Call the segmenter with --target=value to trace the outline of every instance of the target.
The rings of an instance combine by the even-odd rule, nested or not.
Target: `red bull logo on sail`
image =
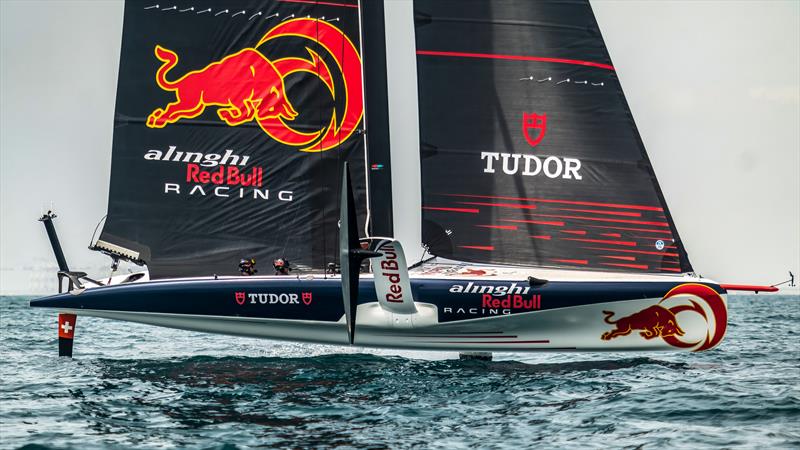
[[[162,63],[156,73],[156,82],[160,88],[175,94],[175,100],[163,107],[157,108],[148,116],[146,125],[151,128],[163,128],[179,121],[198,117],[209,107],[215,107],[218,118],[229,126],[236,126],[255,121],[268,136],[280,142],[307,152],[322,152],[337,146],[349,138],[361,120],[363,113],[362,77],[360,57],[354,45],[344,33],[329,22],[310,18],[299,18],[280,23],[265,34],[254,47],[246,48],[207,65],[201,69],[191,71],[171,80],[167,76],[179,62],[177,53],[158,45],[154,49],[155,57]],[[333,111],[327,125],[317,131],[299,130],[291,124],[300,114],[289,99],[284,81],[287,76],[301,72],[317,76],[327,89],[335,103],[339,97],[344,96],[344,111]],[[283,37],[299,37],[311,40],[325,50],[336,64],[344,89],[337,91],[333,73],[321,56],[307,47],[308,57],[287,57],[271,61],[259,51],[258,47]]]
[[[660,338],[673,347],[689,349],[699,351],[711,349],[722,341],[727,327],[727,307],[722,296],[709,286],[695,283],[686,283],[672,289],[656,304],[630,315],[611,320],[615,313],[611,311],[602,311],[605,315],[604,322],[615,326],[612,330],[603,333],[600,339],[607,341],[632,334],[635,330],[645,340]],[[698,315],[705,321],[707,328],[704,337],[698,340],[682,340],[687,334],[686,330],[678,323],[682,313],[693,313]],[[669,307],[664,305],[667,300],[680,298],[684,300],[673,306]]]

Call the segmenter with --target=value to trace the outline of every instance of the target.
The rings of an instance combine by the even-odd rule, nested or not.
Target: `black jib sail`
[[[415,0],[415,11],[421,139],[423,226],[423,240],[432,254],[457,260],[552,267],[672,273],[691,271],[691,265],[675,228],[588,1],[551,1]]]
[[[353,2],[271,1],[237,1],[181,1],[168,3],[132,1],[126,2],[116,108],[108,218],[96,247],[146,262],[152,278],[236,273],[240,258],[255,256],[266,273],[273,258],[286,258],[297,266],[320,269],[337,259],[338,188],[344,160],[350,163],[361,224],[365,221],[365,160],[362,128],[363,98],[357,5]]]

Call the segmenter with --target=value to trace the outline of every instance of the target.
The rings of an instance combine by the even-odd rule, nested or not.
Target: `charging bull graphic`
[[[153,128],[160,128],[184,118],[193,118],[203,113],[207,106],[218,106],[217,115],[231,127],[250,121],[255,117],[260,123],[266,119],[282,117],[287,120],[293,120],[298,114],[287,99],[283,79],[273,64],[260,53],[253,49],[246,49],[207,66],[202,70],[190,72],[174,82],[167,81],[166,74],[177,64],[178,55],[157,45],[155,51],[157,58],[165,63],[157,70],[156,81],[162,89],[175,92],[178,100],[167,105],[166,109],[157,109],[148,117],[147,126]]]
[[[174,93],[176,100],[161,108],[157,108],[148,116],[146,125],[151,128],[161,128],[181,120],[198,117],[210,106],[216,107],[219,118],[229,126],[236,126],[255,120],[267,135],[280,142],[308,152],[319,152],[331,149],[348,139],[360,122],[363,115],[362,75],[360,57],[354,45],[342,31],[325,21],[311,18],[299,18],[280,23],[267,32],[254,47],[244,49],[170,81],[168,75],[180,60],[176,53],[157,45],[154,50],[155,56],[162,64],[156,73],[156,82],[161,89]],[[339,118],[335,108],[327,125],[316,131],[299,131],[292,123],[299,115],[289,99],[284,81],[288,75],[304,72],[319,78],[335,101],[338,95],[344,95],[345,107]],[[275,39],[289,36],[309,39],[325,50],[336,65],[344,86],[344,92],[337,92],[334,76],[325,60],[307,46],[308,58],[290,57],[270,61],[257,48]]]
[[[658,303],[633,314],[611,321],[614,312],[604,311],[606,323],[614,325],[614,329],[601,334],[601,340],[608,341],[623,336],[629,335],[634,331],[638,330],[641,337],[649,340],[659,337],[671,346],[699,351],[713,348],[722,341],[727,327],[727,309],[724,299],[715,290],[708,286],[694,283],[686,283],[671,289]],[[704,338],[693,342],[680,339],[687,334],[679,323],[680,313],[692,312],[701,316],[708,326]],[[663,306],[677,302],[674,306]]]
[[[663,337],[677,335],[682,336],[686,333],[678,326],[675,314],[670,310],[659,305],[653,305],[643,310],[626,317],[621,318],[615,321],[609,319],[615,314],[610,311],[602,311],[606,315],[605,322],[617,326],[614,330],[605,333],[600,337],[604,340],[610,340],[617,337],[628,335],[634,330],[642,330],[639,334],[646,339],[652,339],[656,337]]]

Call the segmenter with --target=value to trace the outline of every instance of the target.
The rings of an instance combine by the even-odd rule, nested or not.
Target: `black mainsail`
[[[126,1],[116,107],[108,217],[96,248],[147,263],[152,278],[236,273],[240,257],[253,257],[267,261],[283,256],[296,265],[319,269],[337,258],[338,187],[343,163],[349,161],[361,224],[366,218],[364,142],[362,138],[363,100],[359,36],[359,9],[354,2],[311,2],[238,0],[221,3],[209,1],[178,1],[167,5],[136,1]]]
[[[666,204],[588,1],[564,0],[539,1],[415,0],[415,17],[420,118],[423,222],[423,240],[431,254],[463,261],[604,270],[675,273],[693,270]]]

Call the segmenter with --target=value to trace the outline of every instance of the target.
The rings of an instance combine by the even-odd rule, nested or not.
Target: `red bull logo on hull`
[[[159,45],[154,48],[155,57],[163,63],[156,73],[156,82],[161,89],[175,94],[175,100],[162,108],[157,108],[148,116],[146,125],[151,128],[162,128],[184,119],[192,119],[204,113],[207,107],[216,107],[217,117],[230,127],[255,121],[268,136],[282,143],[307,152],[322,152],[338,146],[352,135],[363,117],[363,99],[360,55],[348,37],[331,23],[311,18],[301,18],[286,21],[270,29],[254,47],[244,49],[170,81],[167,74],[177,65],[179,58],[176,53]],[[332,111],[328,125],[316,131],[299,130],[291,124],[300,115],[288,97],[284,80],[288,75],[304,72],[318,77],[335,101],[344,95],[344,111]],[[301,57],[288,57],[270,61],[257,48],[281,37],[299,37],[313,41],[327,52],[336,65],[344,86],[344,92],[337,91],[334,81],[334,73],[319,54],[307,47],[308,54]]]
[[[673,347],[699,351],[711,349],[722,341],[727,328],[727,306],[722,296],[709,286],[695,283],[686,283],[678,286],[669,291],[658,303],[633,314],[612,320],[615,313],[611,311],[602,311],[605,315],[604,322],[614,325],[614,329],[603,333],[600,339],[607,341],[632,334],[635,330],[645,340],[660,338]],[[680,324],[680,319],[689,313],[693,313],[700,317],[706,324],[705,336],[700,339],[686,339],[687,331]]]

